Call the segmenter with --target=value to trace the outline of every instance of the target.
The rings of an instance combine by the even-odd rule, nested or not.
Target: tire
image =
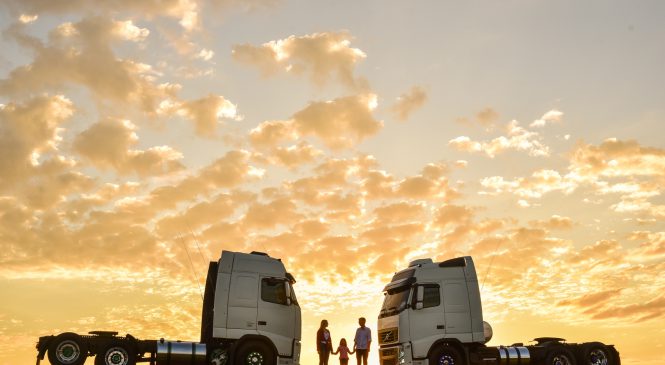
[[[463,365],[463,359],[461,354],[455,347],[448,345],[442,345],[437,348],[429,357],[429,365]]]
[[[553,346],[548,350],[545,365],[577,365],[576,359],[571,351],[564,347],[560,345],[556,346]]]
[[[54,338],[49,345],[48,350],[48,356],[49,362],[53,365],[83,365],[88,355],[88,346],[78,334],[67,332],[59,335]]]
[[[240,345],[234,354],[234,365],[275,365],[275,355],[270,347],[263,342],[255,341],[247,342]]]
[[[115,341],[103,348],[103,350],[98,353],[95,360],[95,365],[136,365],[136,354],[132,347],[128,342]]]
[[[599,342],[590,342],[582,345],[580,349],[578,360],[578,364],[583,365],[614,365],[613,356],[609,349],[603,344]]]

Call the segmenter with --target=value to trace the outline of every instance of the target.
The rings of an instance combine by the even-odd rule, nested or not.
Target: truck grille
[[[394,327],[395,328],[382,329],[384,330],[379,331],[378,338],[380,346],[381,345],[385,344],[389,344],[397,342],[399,340],[398,333],[398,328]]]
[[[380,364],[383,365],[397,365],[397,356],[398,352],[397,348],[390,348],[388,349],[381,349],[380,352]]]

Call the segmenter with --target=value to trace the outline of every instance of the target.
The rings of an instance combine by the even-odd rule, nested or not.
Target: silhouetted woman
[[[332,342],[330,333],[327,329],[328,325],[328,321],[324,319],[321,322],[319,330],[317,332],[317,337],[316,341],[317,345],[317,350],[319,357],[319,365],[328,365],[328,361],[330,353],[332,350]]]

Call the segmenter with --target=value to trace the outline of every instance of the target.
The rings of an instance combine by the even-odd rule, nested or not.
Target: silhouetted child
[[[347,346],[347,341],[343,338],[342,338],[338,347],[337,350],[332,352],[332,354],[337,355],[337,354],[341,355],[339,357],[340,365],[348,365],[349,355],[350,354],[354,354],[354,351],[350,351],[350,350]]]

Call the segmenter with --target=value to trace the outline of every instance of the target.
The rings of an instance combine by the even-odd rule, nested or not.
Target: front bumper
[[[380,365],[428,365],[428,359],[413,359],[411,345],[409,342],[404,344],[398,344],[381,347],[379,350]]]
[[[406,343],[404,344],[397,344],[390,346],[384,346],[379,349],[379,357],[381,365],[427,365],[427,360],[413,360],[412,358],[411,343]]]

